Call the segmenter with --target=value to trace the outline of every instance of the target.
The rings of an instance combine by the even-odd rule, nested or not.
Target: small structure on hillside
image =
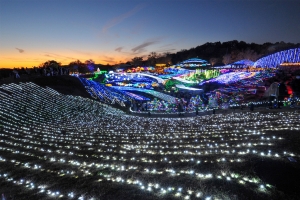
[[[279,94],[279,87],[280,83],[276,82],[275,82],[271,84],[269,88],[265,91],[264,97],[268,97],[272,96],[276,98],[278,98]]]
[[[192,58],[187,60],[186,60],[176,65],[177,66],[184,68],[194,68],[209,67],[210,65],[207,61],[202,59],[196,58]]]
[[[230,64],[226,65],[224,68],[238,69],[242,69],[247,68],[254,66],[254,62],[250,60],[244,59],[246,60],[240,60]]]

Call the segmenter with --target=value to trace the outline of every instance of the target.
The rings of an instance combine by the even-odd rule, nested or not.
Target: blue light
[[[300,48],[293,48],[295,49],[291,49],[278,52],[261,58],[257,60],[254,64],[255,67],[268,67],[273,68],[277,67],[281,64],[285,62],[294,63],[300,62]]]

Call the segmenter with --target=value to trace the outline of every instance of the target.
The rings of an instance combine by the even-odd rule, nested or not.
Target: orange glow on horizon
[[[16,68],[33,68],[34,66],[38,67],[39,66],[43,63],[50,60],[54,60],[58,62],[62,65],[67,65],[71,62],[78,60],[82,62],[84,62],[91,59],[97,64],[108,65],[106,64],[113,65],[121,63],[125,63],[131,60],[132,58],[127,57],[123,57],[116,55],[100,57],[102,56],[92,56],[88,57],[80,55],[75,55],[57,56],[53,55],[46,57],[48,56],[42,55],[25,55],[19,54],[21,55],[1,55],[0,58],[0,69],[7,68],[11,69]],[[94,57],[99,57],[97,58],[92,58]]]

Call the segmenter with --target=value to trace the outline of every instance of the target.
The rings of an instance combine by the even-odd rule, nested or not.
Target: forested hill
[[[244,59],[248,59],[254,61],[263,56],[283,50],[289,49],[291,48],[300,47],[300,43],[295,44],[282,42],[258,44],[254,43],[247,43],[242,41],[232,40],[234,41],[222,42],[224,43],[219,42],[209,43],[209,42],[191,49],[184,49],[176,53],[170,54],[168,55],[172,63],[177,63],[187,59],[196,57],[207,60],[213,65],[222,63],[225,64],[234,62],[240,60]]]

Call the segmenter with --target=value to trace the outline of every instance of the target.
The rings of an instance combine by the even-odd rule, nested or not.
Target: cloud
[[[114,58],[113,57],[105,56],[100,56],[101,61],[108,63],[115,63],[116,62]]]
[[[133,48],[132,49],[133,52],[141,52],[139,51],[144,50],[144,48],[151,45],[157,43],[154,41],[150,42],[145,42]]]
[[[123,47],[119,47],[115,49],[115,51],[120,52],[122,51]]]
[[[160,46],[158,50],[156,51],[159,53],[167,53],[167,52],[171,53],[177,50],[176,49],[175,47],[174,49],[174,44],[176,43],[170,43],[168,44],[167,44]]]
[[[165,49],[155,51],[158,53],[171,53],[177,50],[174,48],[170,49]]]
[[[55,58],[57,59],[58,58],[66,59],[77,60],[76,58],[65,56],[57,54],[46,52],[44,53],[47,53],[43,56]]]
[[[145,47],[155,44],[159,42],[159,39],[152,39],[154,40],[147,41],[131,49],[133,53],[141,53],[146,51]]]
[[[25,51],[24,50],[19,48],[14,48],[20,52],[18,53],[24,53]]]
[[[108,31],[108,29],[109,29],[125,20],[127,18],[133,15],[143,8],[144,7],[146,6],[143,4],[139,4],[141,5],[138,5],[131,10],[119,16],[114,18],[107,22],[105,26],[102,28],[102,32],[104,33]]]

